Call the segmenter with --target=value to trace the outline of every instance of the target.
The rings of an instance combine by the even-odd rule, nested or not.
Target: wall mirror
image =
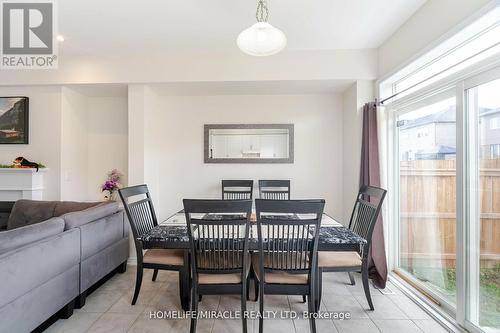
[[[294,124],[208,124],[204,126],[204,159],[205,163],[293,163],[294,159]]]

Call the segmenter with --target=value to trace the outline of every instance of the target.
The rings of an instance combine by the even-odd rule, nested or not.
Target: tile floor
[[[151,281],[152,271],[146,270],[138,302],[135,306],[130,306],[135,280],[135,267],[130,266],[125,274],[117,274],[90,295],[84,307],[75,311],[72,317],[66,320],[60,319],[50,326],[46,332],[78,333],[83,332],[131,332],[166,333],[189,332],[189,319],[150,319],[151,314],[157,311],[180,310],[177,273],[160,271],[156,282]],[[349,312],[351,318],[347,320],[329,319],[317,320],[317,332],[398,332],[412,333],[417,332],[441,333],[447,331],[389,282],[388,286],[395,294],[384,295],[378,290],[372,289],[375,311],[369,311],[359,276],[355,286],[347,285],[348,277],[346,273],[329,273],[324,275],[324,291],[321,311]],[[241,321],[236,319],[199,319],[197,333],[224,333],[241,332]],[[264,331],[276,333],[309,332],[309,321],[302,319],[277,319],[264,321]],[[265,296],[265,310],[290,310],[300,313],[306,309],[306,305],[301,303],[301,297]],[[200,304],[200,310],[240,310],[240,298],[235,296],[205,296]],[[258,332],[258,320],[249,320],[248,326],[249,332]],[[258,303],[250,301],[247,305],[249,311],[258,309]]]

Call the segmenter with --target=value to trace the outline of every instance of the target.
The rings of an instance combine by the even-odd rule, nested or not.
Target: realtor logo
[[[10,0],[0,0],[1,6],[2,29],[1,66],[2,69],[38,69],[57,68],[57,57],[56,53],[57,43],[54,42],[55,20],[55,3],[51,0],[26,2]]]

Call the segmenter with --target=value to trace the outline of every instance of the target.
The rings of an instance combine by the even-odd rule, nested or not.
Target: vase
[[[105,196],[106,201],[116,201],[117,199],[117,195],[116,191],[108,191],[109,194]]]

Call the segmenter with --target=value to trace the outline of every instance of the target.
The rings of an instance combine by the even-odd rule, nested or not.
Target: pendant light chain
[[[258,22],[267,22],[268,20],[269,14],[269,10],[267,4],[265,0],[259,0],[258,3],[256,14],[256,18]]]

